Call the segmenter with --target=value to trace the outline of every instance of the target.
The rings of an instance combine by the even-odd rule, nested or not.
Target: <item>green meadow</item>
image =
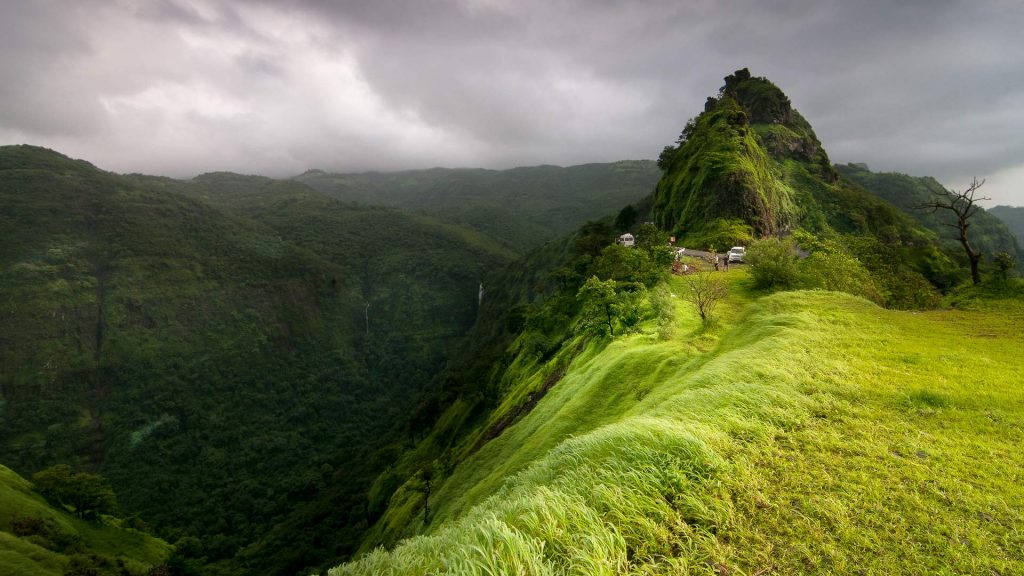
[[[816,290],[759,294],[743,269],[728,272],[729,295],[710,326],[702,325],[692,307],[681,298],[685,288],[680,277],[668,281],[667,313],[631,334],[612,339],[578,334],[547,360],[509,366],[519,379],[504,396],[512,404],[538,392],[544,380],[562,375],[530,412],[434,482],[429,523],[423,523],[423,494],[409,485],[399,489],[378,529],[403,538],[392,550],[374,549],[329,574],[696,574],[750,576],[769,574],[1024,574],[1024,305],[1020,299],[985,301],[968,310],[894,311],[846,294]]]

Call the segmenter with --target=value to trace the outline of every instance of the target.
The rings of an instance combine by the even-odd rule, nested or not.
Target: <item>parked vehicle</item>
[[[730,249],[727,255],[727,259],[729,263],[738,262],[742,263],[744,261],[745,253],[745,247],[737,246]]]

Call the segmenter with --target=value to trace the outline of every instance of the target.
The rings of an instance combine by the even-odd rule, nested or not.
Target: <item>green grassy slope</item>
[[[813,573],[1016,573],[1024,570],[1024,454],[1024,392],[1021,388],[1024,304],[1005,300],[975,311],[892,312],[845,294],[795,291],[760,298],[748,290],[744,272],[729,272],[731,294],[716,328],[703,329],[688,306],[676,304],[676,336],[661,340],[652,330],[612,341],[574,339],[557,356],[518,375],[523,387],[572,357],[568,370],[534,410],[449,473],[431,497],[434,521],[422,523],[422,493],[400,490],[385,519],[396,533],[421,535],[400,543],[392,552],[375,551],[331,574],[488,573],[575,574],[670,573],[715,574]],[[671,291],[682,293],[681,281],[673,280]]]
[[[524,167],[501,171],[477,169],[436,169],[385,173],[331,174],[316,170],[297,176],[297,180],[341,200],[396,207],[428,214],[475,229],[497,239],[518,252],[524,252],[558,236],[569,233],[586,221],[614,213],[627,204],[636,203],[651,192],[660,175],[653,161],[622,161],[608,164],[588,164],[563,168],[554,166]]]
[[[151,567],[163,563],[171,553],[171,548],[167,543],[140,532],[110,524],[115,520],[107,519],[102,523],[88,522],[75,517],[70,513],[53,508],[40,496],[31,491],[31,484],[8,468],[0,466],[0,573],[11,576],[58,576],[64,574],[72,555],[97,555],[106,557],[115,562],[120,559],[130,574],[146,574]],[[38,519],[48,524],[46,535],[17,536],[11,523],[26,518]]]

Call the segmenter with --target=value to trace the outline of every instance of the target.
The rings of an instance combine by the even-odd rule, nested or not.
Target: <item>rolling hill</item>
[[[294,178],[337,199],[365,204],[389,206],[432,215],[482,232],[520,253],[571,232],[583,222],[616,213],[627,204],[636,203],[650,194],[660,175],[654,162],[644,160],[562,167],[550,166],[524,167],[501,171],[477,169],[437,169],[384,173],[336,174],[313,170]]]
[[[67,573],[144,576],[153,568],[165,564],[173,550],[167,543],[127,526],[124,521],[106,516],[99,522],[80,519],[66,511],[53,506],[32,490],[31,483],[8,468],[0,465],[0,567],[6,576],[61,576]]]

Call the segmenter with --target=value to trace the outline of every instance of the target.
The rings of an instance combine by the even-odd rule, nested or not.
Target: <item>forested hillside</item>
[[[966,265],[966,261],[956,228],[956,217],[949,211],[932,211],[922,208],[927,202],[934,201],[936,194],[942,194],[945,188],[932,177],[912,177],[904,174],[872,172],[862,165],[848,164],[834,166],[839,173],[884,200],[899,208],[920,224],[936,234],[946,252]],[[1020,263],[1024,258],[1024,252],[1014,235],[997,215],[998,208],[989,211],[982,209],[971,218],[971,243],[989,259],[1001,252],[1008,253]]]
[[[425,213],[473,228],[501,241],[516,252],[524,252],[556,237],[570,233],[583,221],[601,218],[649,195],[661,174],[654,162],[644,160],[562,167],[550,166],[524,167],[501,171],[477,169],[435,169],[385,173],[335,174],[314,170],[298,176],[297,180],[339,199],[369,204],[391,206]]]
[[[1015,237],[1019,246],[1024,247],[1024,207],[1014,206],[997,206],[990,209],[989,213],[1001,220]]]
[[[125,509],[138,514],[167,537],[198,536],[203,545],[193,552],[211,563],[230,559],[327,485],[344,486],[330,524],[344,534],[308,546],[292,544],[268,571],[288,572],[343,556],[367,518],[365,489],[389,458],[373,454],[409,436],[408,418],[461,334],[475,319],[479,285],[490,269],[508,260],[508,253],[477,233],[388,210],[346,206],[298,184],[213,174],[188,182],[114,175],[43,149],[7,146],[0,151],[0,312],[5,328],[0,335],[0,389],[3,393],[0,460],[26,474],[58,462],[100,472],[111,480]],[[223,572],[272,566],[269,558],[256,557],[249,568],[220,565]]]

